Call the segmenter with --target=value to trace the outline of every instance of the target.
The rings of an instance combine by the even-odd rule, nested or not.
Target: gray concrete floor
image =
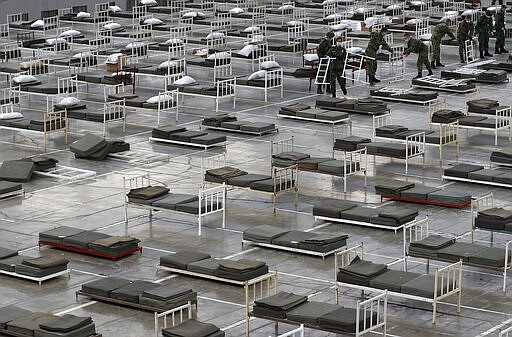
[[[402,256],[402,235],[387,231],[340,224],[316,223],[311,213],[313,205],[325,198],[336,198],[371,203],[378,207],[388,205],[418,209],[420,216],[429,215],[433,230],[453,234],[469,232],[471,223],[469,208],[460,210],[396,202],[381,203],[373,188],[377,179],[388,178],[401,179],[468,193],[477,197],[493,191],[497,206],[510,207],[512,191],[488,186],[442,181],[437,149],[427,148],[426,164],[423,169],[420,160],[413,161],[407,178],[403,161],[383,158],[369,159],[369,185],[365,189],[362,176],[351,177],[345,194],[341,178],[301,172],[299,204],[295,209],[292,192],[279,195],[277,214],[272,213],[270,195],[233,190],[228,192],[226,229],[220,229],[220,215],[205,219],[202,237],[198,237],[195,217],[157,211],[151,221],[142,210],[129,209],[130,224],[125,228],[123,204],[123,177],[150,171],[153,177],[171,186],[173,191],[194,193],[201,183],[200,158],[225,151],[221,148],[205,152],[196,149],[148,142],[151,128],[156,125],[156,116],[152,111],[129,109],[127,131],[123,134],[119,124],[110,124],[108,138],[124,138],[134,149],[153,151],[171,156],[169,162],[159,162],[148,165],[137,165],[110,159],[100,162],[75,159],[60,135],[51,137],[47,155],[58,159],[60,164],[97,171],[96,178],[72,183],[37,176],[25,185],[26,197],[0,201],[0,234],[3,247],[21,250],[28,256],[59,255],[70,259],[71,275],[46,282],[42,285],[10,277],[0,276],[0,304],[14,304],[28,309],[58,313],[66,310],[73,314],[92,316],[102,336],[153,336],[153,317],[150,313],[81,298],[76,301],[74,294],[81,284],[108,275],[147,280],[160,280],[165,284],[190,286],[199,293],[197,318],[226,329],[226,335],[233,337],[245,336],[243,292],[239,287],[156,271],[155,266],[162,255],[185,249],[195,249],[208,252],[217,257],[242,257],[267,261],[271,269],[279,271],[279,289],[312,296],[316,300],[334,303],[333,274],[334,262],[332,256],[325,259],[241,245],[242,231],[255,225],[274,224],[284,228],[306,230],[316,226],[315,231],[349,233],[349,247],[364,241],[367,258],[377,262],[390,262]],[[391,298],[388,310],[388,333],[392,336],[498,336],[500,324],[512,323],[512,297],[501,291],[501,275],[484,270],[464,267],[462,309],[457,315],[452,298],[438,307],[437,325],[431,325],[431,305]],[[260,137],[227,134],[228,144],[225,150],[229,164],[253,172],[269,172],[270,141],[294,135],[297,148],[311,154],[328,155],[332,150],[331,129],[325,125],[276,118],[279,106],[296,101],[314,105],[316,93],[307,91],[307,80],[286,77],[284,98],[280,98],[277,91],[271,92],[267,103],[262,102],[263,92],[240,89],[235,110],[228,101],[221,101],[220,110],[235,113],[239,119],[271,121],[279,127],[279,133]],[[79,227],[116,235],[129,234],[142,240],[143,251],[116,262],[48,248],[37,248],[38,233],[60,225]],[[13,144],[11,132],[0,130],[0,161],[42,154],[42,136],[19,132]],[[460,161],[489,166],[489,155],[494,148],[492,135],[486,132],[462,131]],[[410,127],[426,128],[428,124],[428,108],[421,106],[390,102],[394,122]],[[213,100],[185,98],[178,123],[197,130],[203,115],[212,114]],[[478,85],[482,97],[497,99],[503,105],[512,105],[510,83],[496,85]],[[87,132],[101,133],[101,125],[91,122],[71,121],[71,142]],[[352,114],[353,134],[370,136],[372,118]],[[255,318],[251,323],[253,337],[275,335],[273,323]],[[392,84],[401,87],[408,87],[415,70],[416,57],[412,55],[406,59],[406,79]],[[459,65],[456,47],[445,47],[442,61],[451,69]],[[348,97],[368,96],[369,86],[349,83]],[[343,289],[340,301],[343,305],[354,306],[360,292]],[[440,93],[451,107],[461,109],[464,105],[463,95]],[[23,109],[39,109],[42,103],[40,97],[21,102]],[[455,148],[446,148],[444,168],[456,162]],[[413,259],[409,270],[424,272],[426,261]],[[82,97],[89,101],[89,108],[96,107],[97,96],[93,87],[91,93]],[[141,85],[150,89],[161,85],[152,80],[141,79]],[[190,67],[190,75],[206,78],[202,68]],[[499,148],[511,147],[504,132],[499,137]],[[247,63],[236,62],[235,70],[249,72]],[[335,336],[307,329],[306,336]],[[389,71],[382,64],[377,77],[385,79]],[[498,235],[495,243],[502,244],[511,237]],[[279,325],[279,333],[291,330],[291,326]],[[287,66],[289,59],[279,56],[278,60]],[[478,239],[488,240],[488,234],[478,234]],[[430,267],[439,267],[443,263],[432,263]],[[505,61],[504,55],[495,58]]]

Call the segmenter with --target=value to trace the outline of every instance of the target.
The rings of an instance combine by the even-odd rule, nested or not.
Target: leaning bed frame
[[[295,195],[295,206],[297,206],[299,193],[299,188],[298,169],[296,164],[288,167],[282,168],[272,167],[272,176],[274,183],[274,188],[273,192],[269,192],[257,190],[246,187],[222,184],[228,189],[236,189],[267,194],[272,194],[272,200],[273,212],[276,213],[276,203],[278,194],[282,192],[286,192],[289,190],[293,190]],[[205,175],[207,170],[219,168],[227,166],[226,156],[225,153],[201,159],[201,173],[203,181],[203,186],[206,184],[211,184],[218,185],[220,184],[204,180]],[[289,184],[289,181],[293,181],[293,184]]]
[[[128,207],[130,207],[148,210],[150,220],[153,215],[153,210],[170,212],[197,216],[198,226],[198,235],[202,235],[202,222],[203,218],[209,215],[221,212],[222,214],[222,228],[225,228],[226,206],[226,189],[225,185],[217,186],[210,188],[205,188],[201,186],[198,193],[199,201],[199,205],[198,214],[194,214],[177,211],[165,208],[141,204],[129,201],[127,195],[131,189],[150,186],[152,182],[161,183],[155,180],[150,178],[150,173],[146,171],[146,173],[132,177],[123,177],[125,225],[127,229],[129,219],[128,216]],[[204,212],[202,212],[202,205],[206,206]]]
[[[444,299],[455,295],[457,298],[457,312],[460,313],[462,282],[462,261],[460,261],[438,269],[435,272],[435,279],[434,294],[433,298],[429,298],[401,293],[387,291],[387,295],[421,302],[432,303],[433,311],[432,323],[435,324],[436,320],[437,305]],[[340,288],[344,287],[356,289],[363,291],[382,292],[381,289],[341,282],[337,281],[337,273],[339,269],[349,265],[353,258],[358,256],[363,260],[363,243],[351,248],[342,251],[335,254],[335,263],[334,274],[335,282],[336,302],[338,303]],[[387,265],[390,266],[403,260],[400,259]]]

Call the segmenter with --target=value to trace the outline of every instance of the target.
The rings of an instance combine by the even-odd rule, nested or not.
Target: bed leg
[[[433,311],[432,324],[435,324],[436,322],[436,315],[437,303],[437,299],[434,299],[433,304]]]
[[[430,259],[427,259],[426,268],[426,273],[429,274],[429,271]]]

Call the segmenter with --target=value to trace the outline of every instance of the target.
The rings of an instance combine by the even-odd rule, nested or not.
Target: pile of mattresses
[[[251,174],[233,167],[227,166],[219,168],[206,170],[204,180],[215,183],[224,183],[228,185],[233,186],[248,188],[259,191],[270,192],[278,192],[281,190],[292,188],[295,186],[295,180],[288,179],[277,179],[275,184],[273,176],[262,174]]]
[[[317,217],[344,220],[350,223],[364,223],[380,225],[394,228],[399,227],[415,219],[418,215],[418,211],[404,208],[398,209],[390,208],[386,207],[374,208],[367,207],[363,204],[357,204],[353,202],[349,202],[342,200],[327,200],[313,206],[313,215]]]
[[[512,165],[512,149],[503,149],[499,150],[495,150],[491,153],[490,157],[490,161],[494,163]]]
[[[215,276],[221,278],[238,281],[245,281],[267,274],[269,270],[268,265],[262,261],[243,259],[236,260],[214,259],[210,254],[194,251],[180,251],[175,254],[168,255],[160,257],[160,266],[174,269],[175,270],[184,270],[208,276]]]
[[[302,170],[315,172],[334,175],[342,175],[360,170],[360,165],[357,161],[347,165],[343,160],[338,160],[332,157],[311,157],[309,154],[292,151],[288,151],[286,152],[277,153],[272,155],[272,166],[281,167],[287,167],[293,165],[297,165],[298,169]]]
[[[485,210],[479,211],[475,219],[475,227],[485,229],[503,231],[512,232],[512,211],[502,208],[494,207]]]
[[[472,197],[466,193],[462,192],[450,191],[444,189],[415,184],[396,180],[390,180],[376,183],[375,188],[375,192],[383,197],[398,200],[437,205],[451,207],[461,207],[469,205]]]
[[[91,317],[82,317],[66,314],[59,316],[48,313],[40,312],[34,312],[12,305],[0,308],[0,333],[3,334],[17,336],[56,337],[83,337],[102,336],[97,334],[95,324]]]
[[[473,116],[465,115],[463,112],[455,110],[444,109],[436,111],[432,114],[431,121],[433,123],[449,123],[453,122],[458,121],[460,126],[470,126],[482,128],[488,128],[492,129],[496,128],[496,120],[493,118],[482,116]]]
[[[212,134],[204,131],[195,131],[187,130],[185,127],[170,125],[156,128],[153,128],[152,133],[152,139],[158,141],[175,142],[182,145],[187,143],[199,145],[210,146],[220,145],[226,141],[226,137],[221,135]]]
[[[73,142],[70,146],[70,151],[74,153],[76,158],[80,159],[99,160],[104,160],[110,153],[117,153],[130,150],[130,144],[120,140],[107,141],[102,137],[90,133]]]
[[[0,180],[0,199],[5,198],[21,195],[25,194],[24,193],[23,185],[20,183],[12,182],[10,181]]]
[[[326,96],[326,97],[317,98],[316,103],[316,107],[317,107],[329,110],[337,110],[350,113],[356,113],[372,115],[378,115],[388,113],[389,109],[387,105],[384,101],[371,97],[362,98],[356,99],[338,98],[330,97]]]
[[[315,233],[303,231],[287,230],[276,226],[264,225],[260,225],[243,231],[243,241],[247,241],[258,244],[259,243],[276,246],[275,248],[288,250],[288,248],[323,253],[332,252],[340,248],[345,246],[348,235],[335,233]]]
[[[396,93],[385,89],[389,88],[385,87],[383,88],[370,90],[370,95],[375,97],[379,97],[387,99],[405,100],[409,101],[420,102],[425,102],[438,99],[438,93],[434,92],[417,90],[411,90],[406,92],[400,93]]]
[[[347,136],[335,140],[334,146],[334,150],[345,151],[354,151],[354,150],[366,148],[368,155],[373,155],[389,157],[402,159],[406,159],[409,149],[409,155],[418,153],[420,147],[414,146],[409,146],[405,143],[376,142],[373,142],[368,138],[356,136]]]
[[[171,191],[167,188],[162,186],[148,186],[139,188],[131,189],[127,195],[129,202],[141,205],[150,206],[157,208],[193,214],[205,213],[207,209],[210,210],[215,210],[217,207],[217,203],[207,205],[203,202],[201,205],[201,209],[199,209],[199,200],[198,195],[194,195],[175,193],[168,193]],[[223,206],[219,204],[218,207]]]
[[[503,70],[509,72],[511,72],[512,70],[512,63],[502,62],[493,62],[491,63],[483,64],[477,67],[483,69],[488,69]],[[510,60],[510,55],[509,58]]]
[[[430,82],[431,76],[419,78],[412,78],[412,86],[425,87],[435,90],[457,92],[467,92],[476,90],[476,83],[468,83],[465,81],[456,81],[452,83],[448,82],[440,84],[435,82]]]
[[[439,131],[426,130],[420,129],[410,129],[402,125],[386,125],[375,128],[375,136],[380,137],[394,139],[406,140],[410,136],[420,133],[425,133],[425,143],[434,144],[443,144],[447,142],[452,140],[452,138],[448,136],[442,137]]]
[[[509,106],[500,106],[499,101],[492,99],[485,98],[472,100],[466,102],[467,106],[468,113],[474,113],[483,114],[496,115],[496,110],[507,108]]]
[[[58,161],[56,159],[43,156],[39,156],[35,157],[29,157],[16,160],[4,161],[0,167],[0,180],[12,182],[29,182],[32,178],[34,172],[39,171],[47,171],[55,168]]]
[[[105,301],[112,299],[112,302],[135,307],[143,306],[147,309],[162,312],[188,303],[189,301],[193,303],[197,303],[197,293],[189,288],[172,285],[164,285],[148,281],[140,280],[130,280],[118,277],[107,277],[84,284],[81,287],[80,294],[94,298],[98,298]]]
[[[470,79],[476,82],[491,83],[495,84],[504,82],[508,80],[507,72],[503,70],[497,70],[493,69],[485,70],[483,69],[475,72],[475,73],[460,71],[456,70],[441,70],[441,78],[454,79]]]
[[[194,319],[190,319],[183,322],[173,327],[162,329],[162,336],[167,337],[225,337],[225,332],[221,330],[214,324],[201,322]]]
[[[308,105],[300,103],[295,103],[289,105],[283,106],[282,105],[278,113],[278,116],[283,117],[296,117],[317,120],[324,122],[334,122],[348,119],[350,115],[346,112],[323,109],[312,108]]]
[[[44,256],[36,258],[18,255],[18,252],[13,250],[2,248],[0,246],[0,271],[4,271],[32,277],[39,278],[50,276],[50,275],[66,271],[69,260],[60,257],[52,256]]]
[[[505,168],[495,169],[485,169],[482,165],[464,164],[459,164],[444,170],[443,178],[449,179],[452,178],[456,180],[465,180],[477,182],[481,182],[490,184],[494,183],[498,184],[511,185],[512,187],[512,169]]]
[[[252,316],[284,322],[303,324],[311,328],[321,330],[344,334],[347,333],[355,333],[356,329],[356,309],[351,308],[347,308],[333,304],[323,302],[309,301],[307,296],[304,296],[282,291],[274,295],[260,300],[256,300],[252,312]],[[377,320],[377,313],[373,313],[372,317],[360,317],[360,330],[363,326],[370,327],[370,320],[374,325]]]
[[[276,131],[275,123],[258,122],[244,121],[239,121],[236,117],[225,114],[219,114],[209,117],[205,117],[202,121],[202,125],[203,125],[209,128],[217,128],[248,133],[253,133],[260,134],[269,132]]]
[[[441,260],[449,262],[457,262],[462,260],[463,264],[476,265],[491,268],[503,268],[505,265],[505,248],[484,246],[479,244],[462,242],[457,242],[453,239],[437,235],[430,235],[420,240],[410,242],[408,249],[408,255],[411,256],[437,260]],[[508,260],[510,264],[511,252],[509,251]]]
[[[337,275],[337,281],[343,283],[368,287],[385,290],[392,292],[416,296],[424,298],[433,298],[442,294],[447,292],[445,287],[453,287],[452,283],[442,287],[438,286],[438,293],[434,295],[435,283],[435,276],[430,274],[423,274],[389,269],[386,264],[378,264],[368,261],[363,260],[356,256],[349,265],[339,268]]]
[[[44,232],[39,232],[39,244],[52,246],[62,249],[76,251],[82,253],[114,259],[134,253],[141,250],[139,246],[140,240],[129,236],[113,236],[99,232],[86,230],[78,228],[64,226],[60,226]]]

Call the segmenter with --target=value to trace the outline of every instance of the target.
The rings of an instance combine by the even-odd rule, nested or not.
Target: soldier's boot
[[[369,81],[370,85],[378,82],[377,81],[377,80],[374,75],[369,75]]]
[[[336,98],[336,90],[331,90],[332,97],[335,98]]]
[[[422,78],[422,71],[418,71],[418,73],[416,77],[413,78],[416,79]]]
[[[344,95],[346,96],[347,95],[347,91],[346,87],[341,87],[341,89]]]
[[[379,83],[382,81],[378,79],[377,79],[374,74],[373,76],[373,80],[375,83]]]
[[[501,50],[497,47],[495,49],[495,54],[501,54]]]
[[[443,65],[440,61],[436,61],[436,67],[445,67],[445,65]]]
[[[480,51],[480,57],[481,59],[485,59],[484,52],[482,51]]]
[[[432,69],[437,69],[436,66],[436,65],[435,61],[431,61],[430,65],[431,63],[431,66]]]
[[[460,56],[460,63],[465,63],[463,54],[459,54]]]
[[[322,85],[318,85],[317,90],[317,94],[323,94]]]
[[[428,74],[429,76],[433,75],[433,73],[432,69],[428,69]]]
[[[501,53],[508,53],[508,51],[503,47],[500,49]]]
[[[485,56],[492,57],[493,55],[488,52],[488,50],[485,50],[484,54]]]
[[[326,87],[326,93],[329,94],[331,93],[331,89],[330,84],[327,84]]]

